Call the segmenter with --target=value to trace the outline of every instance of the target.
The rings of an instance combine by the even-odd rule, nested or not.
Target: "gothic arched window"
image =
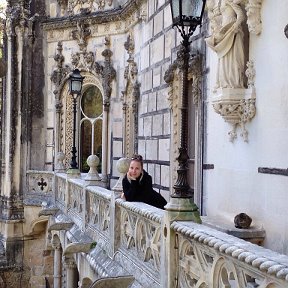
[[[98,168],[98,172],[101,173],[102,153],[102,134],[103,112],[103,97],[101,92],[98,86],[90,85],[83,88],[83,92],[84,91],[80,100],[80,111],[81,115],[80,126],[80,147],[79,164],[81,172],[89,172],[89,167],[86,162],[87,158],[91,155],[96,155],[99,157],[100,161]]]

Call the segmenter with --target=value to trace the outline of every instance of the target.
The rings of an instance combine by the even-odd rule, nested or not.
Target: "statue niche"
[[[255,105],[256,100],[254,83],[255,73],[253,61],[247,61],[249,52],[248,50],[249,28],[246,22],[247,16],[245,13],[244,0],[207,0],[208,16],[210,23],[211,36],[205,39],[207,46],[217,53],[218,61],[216,76],[216,84],[213,91],[213,107],[216,113],[220,114],[224,120],[232,125],[232,129],[228,134],[232,143],[237,137],[236,126],[240,126],[242,130],[241,135],[246,143],[248,140],[248,133],[245,127],[246,122],[252,119],[255,115],[256,110]],[[247,65],[248,69],[244,70]]]

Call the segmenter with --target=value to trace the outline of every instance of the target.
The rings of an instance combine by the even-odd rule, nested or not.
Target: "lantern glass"
[[[192,26],[197,25],[195,26],[200,25],[205,3],[205,1],[201,0],[170,0],[172,15],[173,23],[174,25],[187,26]]]
[[[79,95],[81,92],[82,88],[82,84],[84,77],[82,77],[79,70],[77,69],[76,68],[70,76],[69,81],[70,79],[69,87],[70,89],[70,93],[74,95],[74,94]]]

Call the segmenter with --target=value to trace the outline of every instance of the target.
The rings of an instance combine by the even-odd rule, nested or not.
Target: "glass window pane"
[[[81,172],[88,172],[90,168],[87,163],[86,161],[87,159],[91,154],[92,148],[92,126],[89,120],[84,120],[81,125],[81,151],[80,156],[81,154],[80,168]]]
[[[100,162],[97,168],[99,174],[100,173],[101,173],[102,155],[102,120],[97,120],[94,127],[94,154],[98,156],[100,161]]]
[[[84,117],[91,118],[96,118],[100,116],[102,114],[103,110],[103,103],[102,96],[101,92],[98,87],[94,86],[90,86],[89,88],[85,90],[82,96],[81,101],[81,108],[82,112],[84,115]]]

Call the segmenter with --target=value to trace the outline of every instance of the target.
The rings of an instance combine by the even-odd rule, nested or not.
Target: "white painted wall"
[[[259,36],[250,34],[250,59],[254,60],[256,72],[255,86],[256,90],[256,115],[247,126],[249,142],[245,143],[240,136],[240,130],[237,129],[238,137],[233,143],[229,142],[227,133],[232,128],[229,124],[224,122],[223,118],[214,112],[211,101],[217,63],[217,56],[212,50],[208,49],[207,64],[210,70],[207,91],[208,95],[207,120],[207,139],[204,163],[214,164],[214,169],[204,171],[204,193],[207,197],[207,205],[206,210],[208,216],[223,216],[233,222],[234,216],[241,212],[245,212],[251,216],[255,225],[262,225],[267,233],[264,246],[282,253],[288,254],[288,176],[258,174],[258,167],[269,167],[286,169],[288,165],[288,42],[283,30],[288,23],[288,2],[281,0],[267,0],[262,3],[262,32]]]

